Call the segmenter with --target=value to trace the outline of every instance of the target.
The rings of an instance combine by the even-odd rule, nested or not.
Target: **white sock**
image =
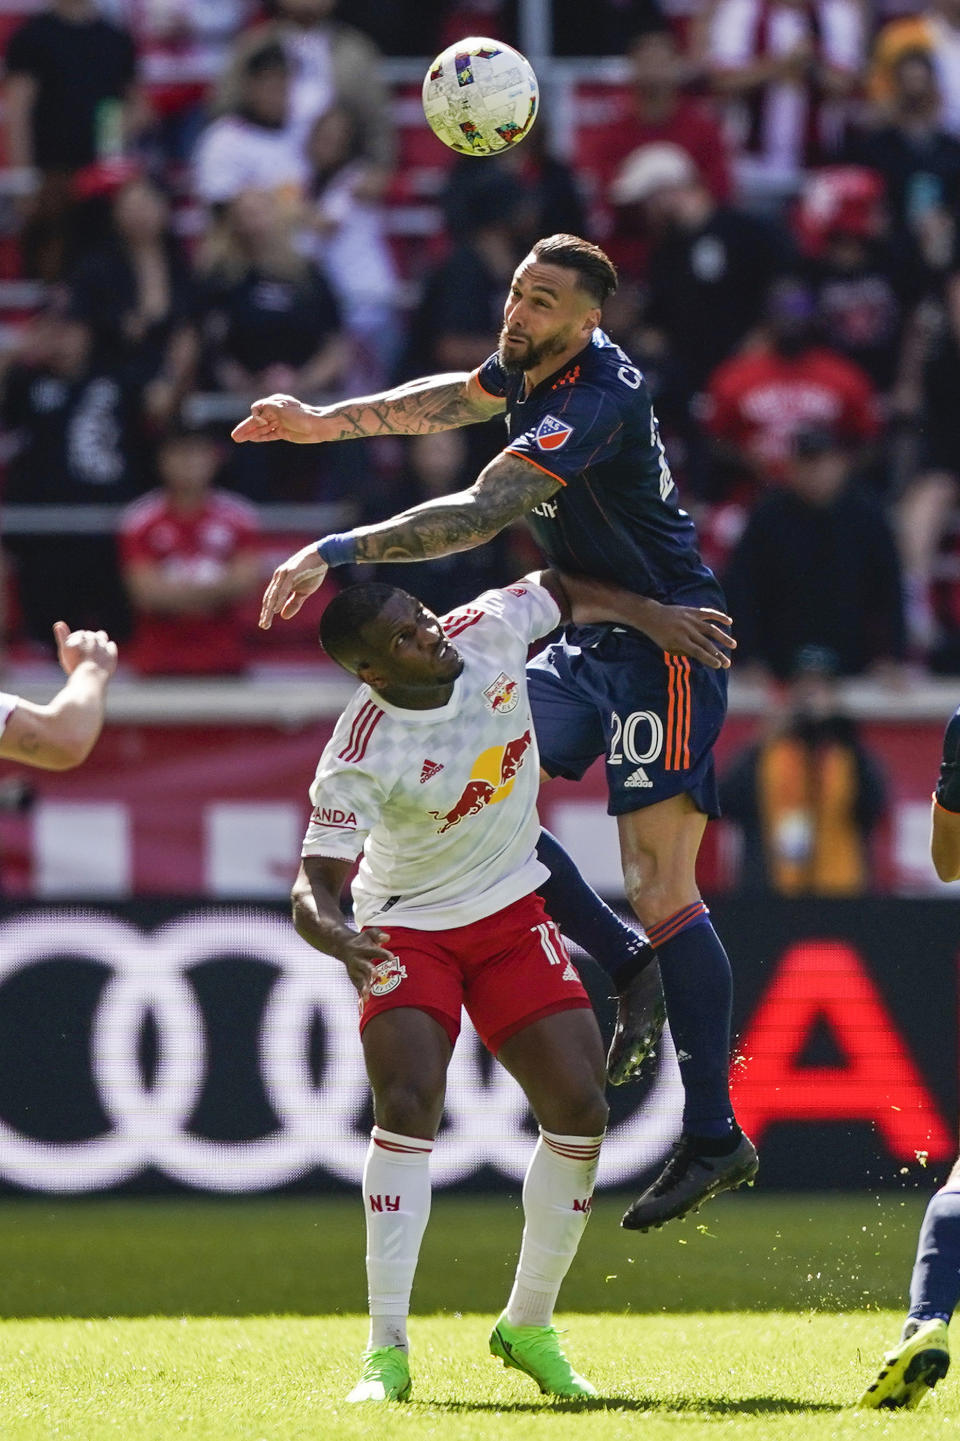
[[[391,1345],[407,1349],[407,1319],[413,1280],[431,1205],[429,1162],[434,1143],[423,1139],[401,1135],[374,1126],[363,1172],[363,1193],[367,1240],[366,1263],[370,1320],[368,1350]]]
[[[523,1201],[525,1224],[515,1283],[506,1308],[506,1319],[511,1325],[550,1326],[559,1289],[575,1255],[589,1216],[602,1137],[559,1136],[542,1130],[524,1180]]]

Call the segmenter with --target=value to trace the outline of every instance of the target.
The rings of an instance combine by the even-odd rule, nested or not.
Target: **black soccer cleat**
[[[610,1084],[619,1086],[638,1077],[645,1064],[654,1057],[667,1017],[658,960],[654,959],[638,972],[619,994],[616,1026],[607,1057],[607,1076]]]
[[[697,1150],[695,1138],[684,1133],[676,1144],[663,1170],[653,1183],[628,1209],[620,1224],[627,1229],[644,1231],[699,1209],[703,1202],[724,1191],[753,1185],[758,1169],[757,1151],[748,1137],[743,1133],[734,1151],[724,1155],[709,1155]]]

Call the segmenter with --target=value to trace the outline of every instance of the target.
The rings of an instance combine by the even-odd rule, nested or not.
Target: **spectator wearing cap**
[[[724,820],[736,826],[743,840],[736,888],[743,894],[773,893],[785,896],[855,897],[871,890],[871,835],[887,810],[887,784],[882,766],[866,745],[853,719],[845,712],[836,679],[837,657],[823,647],[805,646],[794,659],[790,676],[781,694],[774,694],[762,735],[732,757],[718,779]]]
[[[705,60],[715,91],[726,100],[727,135],[737,156],[736,171],[741,192],[759,199],[792,194],[806,165],[824,160],[836,145],[846,117],[846,101],[858,84],[865,56],[865,12],[860,0],[717,0],[705,25]]]
[[[703,418],[716,447],[718,462],[732,466],[740,481],[755,490],[781,482],[791,465],[791,440],[800,427],[830,426],[845,443],[871,443],[879,434],[879,416],[875,391],[867,375],[846,357],[822,343],[817,336],[815,299],[808,286],[793,278],[777,281],[767,298],[763,343],[723,363],[712,375],[704,395]]]
[[[781,483],[762,497],[750,516],[723,578],[738,637],[738,668],[753,667],[761,673],[785,681],[802,647],[813,645],[826,648],[836,656],[838,674],[850,677],[872,669],[886,676],[895,675],[906,650],[900,565],[893,533],[875,496],[851,476],[851,454],[835,430],[828,427],[804,425],[793,436]]]
[[[308,170],[302,135],[291,130],[290,86],[292,65],[280,40],[260,37],[255,44],[248,45],[235,67],[230,104],[201,135],[193,155],[195,193],[210,206],[222,206],[248,190],[270,191],[292,214],[305,186]]]
[[[103,18],[93,0],[53,0],[31,16],[11,35],[5,52],[4,120],[8,161],[21,175],[23,192],[22,211],[25,224],[22,240],[25,273],[50,281],[62,280],[71,257],[70,209],[72,204],[71,181],[77,171],[97,160],[111,159],[122,153],[145,117],[136,83],[136,53],[128,32]]]
[[[177,429],[166,434],[158,447],[156,465],[160,486],[126,510],[119,533],[122,570],[133,610],[134,630],[126,660],[144,675],[226,675],[242,673],[247,663],[247,648],[240,603],[258,588],[262,579],[257,544],[258,528],[254,508],[240,498],[212,485],[222,458],[217,443],[201,433]]]
[[[932,54],[922,49],[903,49],[889,67],[889,91],[879,125],[851,128],[841,156],[852,164],[869,167],[884,179],[891,220],[891,240],[899,268],[919,298],[939,291],[956,242],[956,216],[960,200],[960,142],[956,129],[949,131],[944,122],[942,92]],[[960,28],[957,33],[957,67],[960,75]]]
[[[644,313],[644,326],[685,366],[689,394],[700,390],[716,367],[737,349],[762,318],[764,298],[775,279],[786,271],[793,257],[787,234],[775,223],[717,201],[700,176],[688,154],[679,147],[662,142],[634,151],[615,181],[612,193],[619,204],[639,207],[638,222],[651,243],[648,276],[649,300]]]
[[[919,52],[929,59],[943,100],[942,122],[946,131],[960,136],[960,0],[933,0],[917,14],[907,14],[890,21],[880,30],[875,44],[869,83],[869,95],[881,107],[894,105],[897,83],[895,75],[898,64],[906,54]]]
[[[913,297],[890,248],[883,179],[875,171],[855,166],[831,166],[807,174],[796,213],[796,228],[804,262],[804,275],[814,294],[821,332],[828,345],[858,365],[870,378],[878,392],[885,396],[906,380],[903,367],[907,359],[902,344],[905,319]]]
[[[616,206],[621,203],[611,191],[616,178],[625,171],[634,152],[663,142],[677,147],[689,156],[708,190],[721,202],[730,198],[731,186],[728,151],[719,122],[709,103],[686,93],[684,87],[692,73],[680,54],[671,30],[666,25],[645,30],[635,37],[627,50],[632,74],[630,92],[618,103],[618,110],[608,124],[593,131],[583,142],[579,161],[585,180],[595,192],[599,223],[608,230],[604,245],[613,260],[629,274],[642,271],[642,253],[638,256],[636,235],[621,236]]]

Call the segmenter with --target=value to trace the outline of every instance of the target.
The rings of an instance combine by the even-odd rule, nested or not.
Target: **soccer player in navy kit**
[[[313,409],[282,395],[259,401],[234,433],[236,440],[308,442],[454,428],[506,412],[509,442],[468,490],[412,508],[400,516],[307,546],[277,569],[264,598],[261,625],[295,614],[334,564],[421,560],[473,548],[524,515],[552,564],[560,571],[616,583],[645,599],[644,631],[607,625],[568,627],[530,666],[528,678],[543,771],[577,780],[600,754],[605,757],[611,813],[617,816],[626,892],[657,956],[686,1096],[682,1135],[663,1171],[623,1217],[628,1229],[645,1229],[689,1212],[710,1196],[754,1178],[757,1152],[734,1120],[728,1086],[731,977],[729,962],[697,890],[695,864],[707,818],[718,814],[712,750],[725,714],[728,637],[721,590],[699,556],[693,522],[680,507],[643,375],[599,327],[603,303],[616,288],[616,271],[602,250],[575,236],[557,235],[538,242],[513,275],[497,352],[473,374],[430,377],[373,397]],[[575,911],[586,888],[560,847],[544,859],[553,875],[543,894],[548,911],[567,934],[578,940]],[[621,1029],[628,1032],[632,992],[646,1005],[653,968],[647,964],[621,992]]]
[[[887,1352],[876,1380],[862,1393],[857,1405],[869,1409],[914,1409],[947,1372],[950,1364],[948,1327],[960,1297],[960,1157],[943,1186],[930,1199],[922,1224],[910,1287],[910,1306],[899,1344]],[[938,782],[933,797],[931,829],[931,857],[939,879],[946,882],[960,881],[960,709],[956,710],[946,727]]]

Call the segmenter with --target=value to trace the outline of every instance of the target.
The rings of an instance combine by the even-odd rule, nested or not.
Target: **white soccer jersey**
[[[524,676],[529,643],[553,630],[561,620],[558,607],[544,587],[526,582],[485,594],[441,620],[446,635],[455,642],[465,662],[447,705],[426,711],[396,707],[363,685],[347,706],[321,758],[310,793],[314,808],[303,844],[303,856],[362,857],[352,889],[358,925],[393,923],[433,931],[466,925],[490,915],[535,890],[549,874],[534,855],[540,827],[536,809],[540,762]]]
[[[8,693],[0,692],[0,734],[1,736],[9,717],[18,703],[18,697]]]

